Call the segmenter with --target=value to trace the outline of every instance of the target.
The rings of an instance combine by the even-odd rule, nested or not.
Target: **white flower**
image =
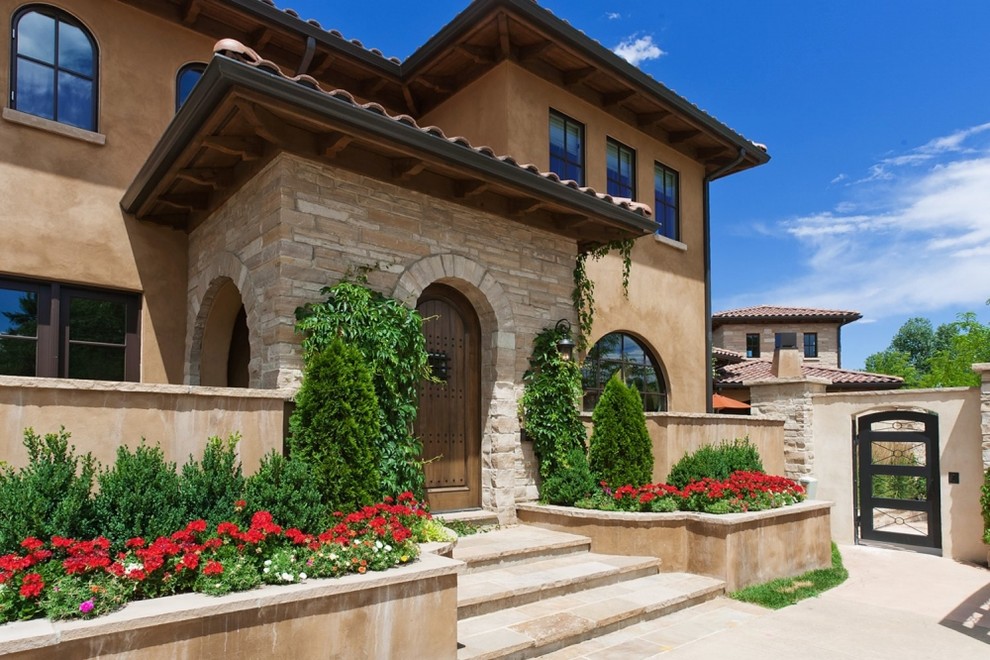
[[[281,579],[286,582],[293,582],[294,578],[292,574],[287,572],[283,572],[280,576]]]
[[[338,557],[336,554],[332,553],[328,556],[331,561],[335,561],[339,558]]]
[[[376,549],[380,549],[384,547],[384,544],[379,540],[377,540],[376,539],[375,544]]]
[[[263,570],[264,573],[267,574],[269,573],[270,569],[267,567],[266,566]]]
[[[272,563],[270,559],[264,561],[264,566],[268,567]]]
[[[306,580],[307,578],[307,577],[306,573],[300,573],[299,575],[299,579],[302,580]]]
[[[136,570],[143,570],[143,564],[139,563],[129,563],[125,568],[125,573],[129,573]]]
[[[392,546],[388,545],[386,545],[385,548],[386,551],[389,552],[393,550]]]

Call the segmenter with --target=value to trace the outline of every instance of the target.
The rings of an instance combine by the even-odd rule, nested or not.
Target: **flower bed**
[[[150,542],[134,537],[113,553],[108,539],[77,540],[55,536],[46,542],[30,536],[21,543],[24,553],[0,556],[0,623],[44,617],[52,619],[89,618],[122,608],[127,602],[193,591],[214,595],[251,589],[262,584],[296,583],[312,578],[338,577],[345,574],[380,571],[412,561],[419,551],[409,527],[419,527],[429,516],[408,493],[397,502],[388,501],[347,514],[337,512],[337,524],[317,536],[278,526],[267,511],[256,512],[245,530],[232,522],[223,522],[211,531],[204,520],[191,521],[184,529]]]
[[[522,503],[516,507],[519,522],[590,537],[593,552],[634,556],[653,556],[662,559],[662,571],[683,571],[716,577],[725,581],[728,591],[782,577],[789,577],[830,565],[830,502],[803,501],[784,507],[741,513],[714,514],[692,511],[662,513],[613,510],[609,511]],[[623,495],[622,499],[632,501],[632,496]]]

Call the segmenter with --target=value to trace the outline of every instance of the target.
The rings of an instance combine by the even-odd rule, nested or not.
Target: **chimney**
[[[802,357],[797,348],[797,333],[776,333],[775,338],[775,348],[773,356],[771,371],[772,375],[777,378],[800,378],[802,374],[801,366],[802,362]]]

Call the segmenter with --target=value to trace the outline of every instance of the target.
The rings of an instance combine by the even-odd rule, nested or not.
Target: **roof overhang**
[[[438,130],[420,128],[410,117],[392,117],[377,105],[361,106],[346,92],[325,92],[274,72],[220,55],[213,58],[194,90],[167,129],[120,202],[125,211],[141,219],[189,230],[199,224],[278,153],[291,153],[310,160],[353,171],[575,239],[582,246],[650,234],[656,227],[650,218],[617,200],[605,199],[484,150],[472,147],[463,139],[449,139]]]

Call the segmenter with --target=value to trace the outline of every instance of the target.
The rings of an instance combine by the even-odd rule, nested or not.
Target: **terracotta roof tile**
[[[273,61],[263,59],[257,52],[234,39],[223,39],[214,45],[214,53],[226,56],[322,93],[331,98],[351,104],[432,136],[458,145],[512,166],[525,170],[543,178],[599,199],[647,218],[652,217],[653,211],[649,205],[633,201],[627,198],[617,197],[597,192],[594,188],[579,186],[576,181],[561,179],[555,172],[543,172],[535,164],[521,164],[510,156],[496,154],[492,148],[485,146],[474,147],[467,138],[460,136],[449,137],[437,126],[422,127],[409,115],[390,115],[382,105],[373,102],[364,104],[358,103],[350,92],[340,89],[327,90],[322,88],[316,79],[308,75],[287,76]]]
[[[803,364],[801,368],[803,376],[827,379],[835,386],[854,388],[858,386],[894,389],[903,384],[903,379],[894,376],[851,370],[839,369]],[[745,381],[771,379],[772,361],[749,359],[739,363],[726,365],[718,370],[717,379],[720,384],[741,386]]]
[[[721,362],[731,363],[738,362],[745,360],[746,356],[742,353],[719,347],[712,347],[712,355]]]
[[[712,315],[713,325],[720,325],[726,323],[775,320],[776,321],[834,321],[844,324],[863,318],[859,312],[853,311],[766,305],[756,306],[734,309],[716,313]]]

